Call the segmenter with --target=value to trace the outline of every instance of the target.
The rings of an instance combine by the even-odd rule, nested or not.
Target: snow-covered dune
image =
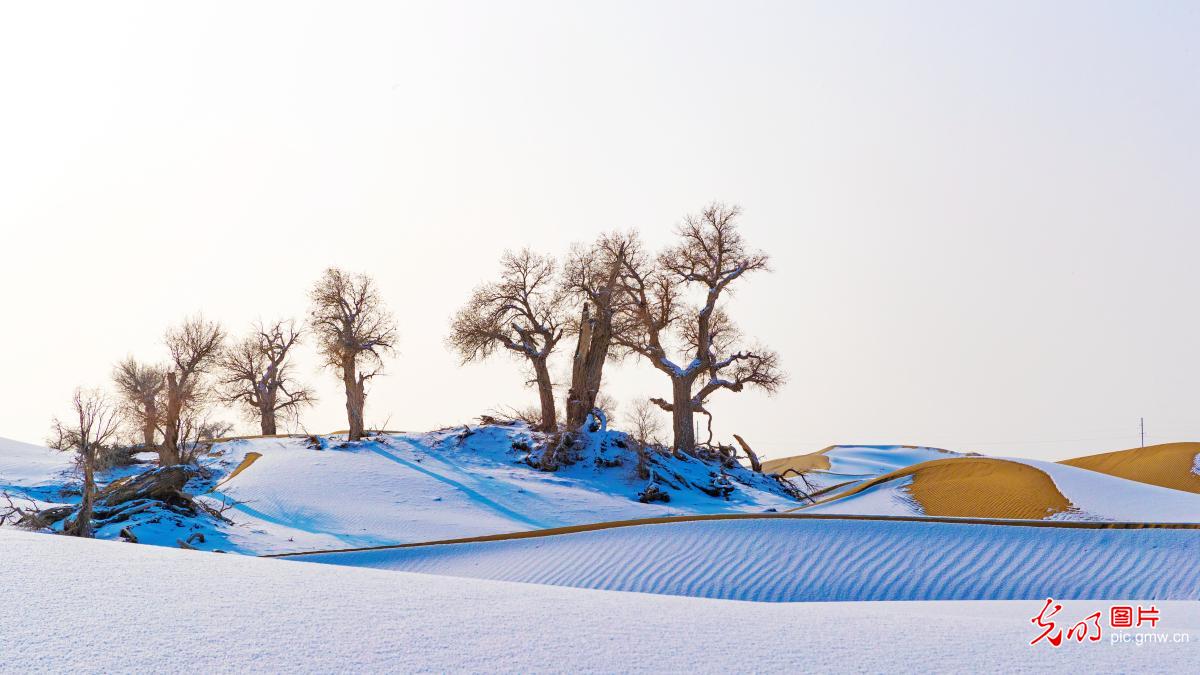
[[[813,453],[767,461],[762,465],[765,472],[783,474],[803,489],[818,492],[830,491],[830,494],[850,489],[867,480],[923,462],[962,455],[954,452],[938,448],[902,445],[835,445]]]
[[[815,505],[800,508],[805,513],[1046,519],[1076,521],[1172,522],[1200,523],[1200,495],[1133,481],[1062,464],[1014,458],[959,457],[920,463],[864,482]]]
[[[72,456],[68,453],[63,453],[44,447],[0,437],[0,480],[9,485],[32,486],[46,485],[59,479],[61,475],[72,467]]]
[[[18,500],[30,500],[39,505],[54,503],[61,498],[62,489],[73,467],[71,455],[40,446],[0,437],[0,491]]]
[[[294,560],[589,588],[756,601],[927,600],[1139,597],[1158,599],[1200,599],[1200,529],[1098,529],[920,522],[756,518],[639,525],[558,535],[496,541],[296,556]]]
[[[982,663],[992,670],[1079,672],[1135,671],[1186,672],[1200,657],[1200,602],[1157,602],[1167,634],[1190,634],[1191,640],[1144,646],[1102,643],[1030,648],[1028,642],[1038,635],[1029,622],[1043,602],[849,603],[778,604],[608,592],[315,565],[0,530],[0,557],[28,562],[8,565],[0,592],[0,672],[79,673],[146,672],[795,672],[869,671],[878,672],[976,672]],[[1097,603],[1063,603],[1073,618],[1102,607]],[[128,580],[132,583],[96,583],[96,579]]]

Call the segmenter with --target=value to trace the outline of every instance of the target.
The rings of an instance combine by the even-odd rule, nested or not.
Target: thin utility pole
[[[1140,423],[1141,447],[1145,448],[1145,434],[1144,417],[1140,418],[1139,417]]]

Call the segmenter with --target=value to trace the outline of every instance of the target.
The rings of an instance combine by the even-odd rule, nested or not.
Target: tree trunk
[[[264,435],[276,435],[277,431],[276,420],[276,415],[273,406],[265,406],[260,409],[260,421],[261,433]]]
[[[552,432],[557,429],[556,413],[554,395],[546,358],[533,359],[541,409],[541,427],[543,431]]]
[[[171,466],[179,464],[181,461],[178,450],[163,443],[158,449],[159,460],[160,466]],[[173,435],[177,436],[177,431],[172,431]]]
[[[573,363],[571,386],[567,398],[567,427],[573,430],[582,427],[587,421],[589,415],[594,408],[602,380],[602,373],[612,336],[611,313],[599,309],[595,318],[589,317],[589,308],[585,302],[581,319],[581,328]]]
[[[149,451],[155,447],[155,426],[152,419],[148,419],[143,424],[142,432],[143,434],[143,445],[145,450]]]
[[[154,397],[146,397],[143,402],[143,421],[142,428],[144,449],[148,451],[155,447],[155,439],[157,415],[157,407]]]
[[[343,378],[346,396],[346,408],[349,426],[348,435],[348,440],[353,441],[361,440],[365,435],[363,418],[365,401],[365,391],[364,382],[357,377],[355,360],[353,356],[349,356],[342,359]]]
[[[163,442],[158,449],[160,466],[170,466],[179,464],[180,460],[178,446],[179,424],[182,411],[182,388],[175,372],[169,372],[167,376],[167,405],[163,427]]]
[[[672,378],[672,387],[673,449],[675,453],[691,453],[695,446],[695,433],[693,421],[694,413],[691,397],[692,381],[688,378]]]
[[[82,492],[81,503],[75,518],[64,527],[64,533],[74,536],[83,537],[92,537],[91,523],[95,493],[94,472],[95,448],[84,449],[83,458],[84,482]]]

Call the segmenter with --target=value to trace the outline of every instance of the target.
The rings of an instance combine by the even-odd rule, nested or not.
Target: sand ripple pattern
[[[806,601],[1031,599],[1103,599],[1116,598],[1200,600],[1200,531],[1153,529],[1111,530],[1071,529],[944,523],[772,519],[686,522],[642,525],[535,538],[303,556],[298,560],[416,572],[577,587],[725,599],[779,602]]]

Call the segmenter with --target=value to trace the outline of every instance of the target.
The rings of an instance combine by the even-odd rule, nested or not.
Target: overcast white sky
[[[162,329],[199,309],[239,333],[258,317],[303,316],[308,287],[328,264],[371,273],[400,320],[400,352],[368,398],[367,423],[417,431],[466,421],[499,405],[533,402],[513,360],[461,367],[442,344],[449,316],[510,246],[557,253],[606,229],[635,227],[660,246],[680,217],[714,198],[743,205],[745,236],[773,255],[775,272],[749,280],[730,306],[747,333],[779,349],[792,381],[779,396],[720,393],[712,400],[720,436],[740,433],[771,458],[839,443],[914,443],[1052,459],[1136,445],[1138,417],[1146,416],[1150,441],[1200,438],[1200,331],[1195,264],[1200,235],[1200,10],[1195,3],[1008,2],[810,3],[11,3],[0,4],[0,435],[39,443],[77,384],[105,385],[113,362],[129,353],[159,360]],[[345,428],[340,386],[306,351],[300,372],[324,398],[304,419],[309,430]],[[612,372],[611,391],[621,402],[668,392],[665,376],[632,362]]]

